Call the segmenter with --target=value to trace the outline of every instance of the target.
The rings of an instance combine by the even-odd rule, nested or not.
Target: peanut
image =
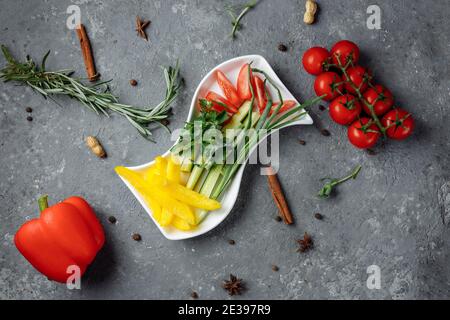
[[[106,153],[99,141],[96,137],[92,136],[88,136],[87,138],[86,136],[86,143],[93,153],[100,158],[104,158],[106,157]]]
[[[307,0],[305,4],[306,12],[305,10],[304,19],[304,23],[308,24],[312,24],[314,23],[315,15],[316,11],[317,13],[317,3],[313,0]]]

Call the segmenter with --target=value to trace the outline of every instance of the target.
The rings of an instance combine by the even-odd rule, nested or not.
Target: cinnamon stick
[[[281,217],[286,224],[293,224],[293,217],[287,203],[279,181],[276,174],[271,166],[266,167],[269,186],[274,200],[279,210],[279,213]]]
[[[94,60],[90,43],[89,39],[87,35],[86,30],[83,24],[80,24],[76,29],[77,35],[79,39],[83,58],[87,74],[89,81],[94,81],[98,79],[99,75],[96,71]]]

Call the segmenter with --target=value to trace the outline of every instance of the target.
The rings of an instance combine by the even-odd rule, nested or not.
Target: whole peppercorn
[[[231,245],[235,245],[235,241],[231,239],[227,242]]]
[[[283,219],[279,216],[276,216],[274,219],[276,220],[274,221],[281,222],[282,220]]]
[[[275,265],[272,265],[272,270],[276,272],[279,271],[279,267]]]
[[[132,86],[136,86],[138,83],[135,79],[131,79],[130,81],[130,85]]]
[[[114,224],[118,221],[117,220],[114,216],[110,216],[109,218],[108,216],[108,221],[113,224]]]
[[[322,111],[326,110],[326,107],[322,105],[319,105],[319,110]]]
[[[286,52],[288,50],[287,46],[281,43],[278,45],[278,50],[282,52]]]
[[[136,241],[141,241],[142,239],[141,235],[137,233],[136,233],[132,235],[132,239]]]
[[[34,110],[30,107],[27,107],[26,110],[27,113],[30,113]]]
[[[322,220],[323,219],[323,215],[319,213],[315,213],[314,217],[319,220]]]
[[[31,122],[32,120],[33,122],[33,118],[31,116],[27,116],[26,120]]]
[[[193,299],[197,299],[198,297],[198,293],[194,291],[192,291],[191,296]]]
[[[299,139],[298,141],[300,145],[305,145],[306,143],[306,141]]]
[[[322,135],[325,136],[330,136],[330,132],[326,129],[322,129],[321,132]]]

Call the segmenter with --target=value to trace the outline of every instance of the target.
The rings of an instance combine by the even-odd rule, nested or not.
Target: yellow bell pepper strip
[[[185,220],[190,224],[195,225],[196,221],[195,215],[192,209],[188,205],[177,200],[171,195],[170,191],[163,187],[153,184],[151,184],[143,179],[139,174],[132,170],[126,168],[122,166],[117,166],[115,170],[117,174],[123,177],[131,183],[137,190],[145,195],[150,195],[152,198],[157,199],[158,203],[163,207],[168,209],[171,213]],[[158,177],[160,182],[165,179],[154,174],[153,179]]]
[[[152,215],[159,224],[162,225],[161,220],[162,210],[161,206],[156,200],[149,196],[145,194],[144,194],[142,190],[138,190],[142,195],[144,199],[149,206],[152,212]]]
[[[150,167],[145,171],[144,172],[144,178],[146,181],[150,180],[152,176],[156,173],[155,165],[153,165]]]
[[[164,179],[157,175],[154,175],[151,180],[148,181],[148,183],[170,194],[175,199],[194,207],[211,211],[219,209],[221,206],[220,202],[209,198],[206,196],[194,191],[187,188],[177,183],[174,183],[170,181],[164,181]]]
[[[166,208],[162,208],[161,217],[160,225],[162,226],[166,226],[170,225],[174,217],[174,215]]]
[[[155,159],[155,168],[159,175],[164,176],[166,176],[167,166],[167,159],[166,159],[161,156],[157,156]]]
[[[186,221],[175,216],[172,221],[172,226],[182,231],[188,231],[194,229],[195,227],[186,222]]]
[[[167,179],[175,183],[180,183],[181,173],[181,166],[174,161],[170,155],[168,160],[167,167]]]

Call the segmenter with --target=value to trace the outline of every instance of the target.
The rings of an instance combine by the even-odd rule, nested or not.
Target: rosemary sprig
[[[236,36],[236,31],[240,30],[241,26],[240,22],[242,18],[246,15],[248,11],[255,7],[257,3],[257,0],[253,0],[244,5],[242,10],[238,16],[236,16],[236,11],[234,7],[230,5],[226,6],[226,9],[230,16],[231,16],[232,22],[231,21],[232,26],[232,30],[230,36],[231,36],[233,40]]]
[[[358,165],[350,174],[344,177],[339,179],[333,178],[325,178],[321,180],[327,180],[327,181],[321,190],[319,191],[318,196],[321,198],[328,198],[330,195],[334,187],[348,180],[352,179],[356,179],[357,176],[361,169],[361,165]]]
[[[28,55],[25,62],[20,62],[14,59],[7,48],[2,45],[1,47],[3,54],[7,61],[7,66],[0,70],[0,78],[6,82],[11,81],[16,81],[28,86],[44,96],[51,99],[57,103],[52,97],[56,95],[64,95],[77,100],[86,107],[99,114],[103,114],[109,117],[109,111],[117,113],[125,117],[138,131],[143,136],[153,142],[152,135],[149,125],[155,123],[169,130],[165,124],[160,122],[170,116],[170,105],[177,96],[180,83],[178,75],[179,71],[178,61],[175,67],[163,68],[164,76],[166,85],[165,98],[156,107],[147,107],[141,108],[119,103],[118,98],[111,93],[108,86],[109,81],[100,82],[93,85],[85,85],[78,79],[72,77],[73,71],[71,70],[47,71],[45,64],[50,51],[47,52],[39,67]]]

